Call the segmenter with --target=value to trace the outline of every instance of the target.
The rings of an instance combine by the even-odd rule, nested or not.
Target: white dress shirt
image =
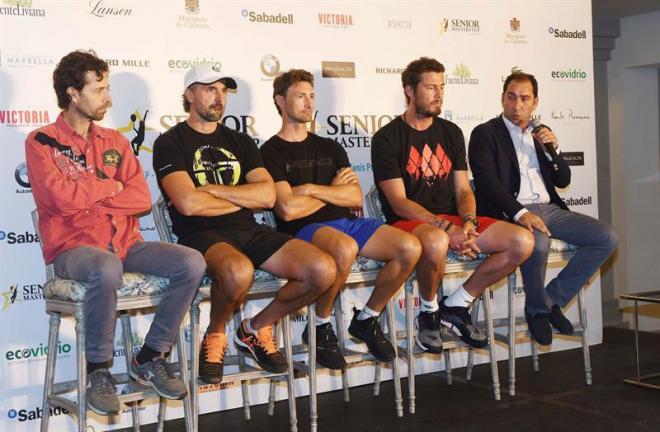
[[[520,127],[510,122],[506,117],[501,116],[508,130],[514,145],[519,165],[521,180],[517,200],[523,205],[546,203],[550,203],[550,197],[542,178],[538,159],[532,135],[532,127],[528,126],[523,132]],[[512,218],[517,222],[520,217],[529,210],[523,208]]]

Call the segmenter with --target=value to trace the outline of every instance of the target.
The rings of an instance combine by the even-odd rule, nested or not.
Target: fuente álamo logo
[[[5,352],[5,358],[8,363],[13,362],[28,361],[26,362],[45,360],[49,350],[47,345],[40,342],[38,346],[25,347],[16,349],[10,349]],[[71,344],[60,342],[57,347],[57,351],[58,357],[63,357],[68,356],[72,349]]]
[[[285,14],[281,13],[273,14],[274,13],[261,12],[251,11],[253,10],[242,9],[241,12],[242,17],[248,19],[248,21],[255,23],[281,24],[288,25],[292,25],[294,17],[292,13]]]
[[[587,39],[587,34],[586,30],[570,30],[562,29],[555,27],[549,27],[548,30],[549,34],[556,38],[569,39]]]
[[[41,419],[43,416],[43,411],[41,407],[36,407],[32,409],[19,409],[21,410],[12,409],[8,410],[7,417],[11,420],[15,420],[19,422],[23,422],[37,420]],[[67,409],[59,407],[51,407],[49,410],[49,416],[56,416],[70,413]]]
[[[587,77],[587,73],[581,69],[577,68],[570,68],[565,70],[555,70],[551,71],[551,78],[557,80],[580,81],[584,81]]]
[[[7,232],[0,230],[0,241],[6,241],[6,243],[11,245],[18,244],[38,243],[40,241],[38,235],[26,231],[22,233],[11,232]]]

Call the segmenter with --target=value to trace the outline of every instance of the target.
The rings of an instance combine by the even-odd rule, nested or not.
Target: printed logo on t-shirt
[[[103,165],[108,166],[118,167],[120,165],[122,158],[120,154],[117,150],[113,149],[112,149],[105,151],[103,154]]]
[[[451,161],[439,144],[436,146],[435,153],[425,142],[421,155],[415,147],[411,147],[406,168],[407,173],[419,181],[421,176],[430,188],[438,178],[442,178],[443,181],[447,181],[452,165]]]
[[[199,185],[202,186],[208,184],[230,185],[235,186],[239,181],[241,173],[241,166],[235,155],[226,149],[208,145],[203,145],[198,148],[194,154],[193,167],[193,173]]]

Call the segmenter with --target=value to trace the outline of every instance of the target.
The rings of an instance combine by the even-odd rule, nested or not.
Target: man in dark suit
[[[478,213],[495,218],[511,220],[530,230],[535,236],[535,248],[529,259],[520,266],[526,295],[525,315],[532,337],[543,346],[552,343],[551,325],[564,334],[573,334],[573,327],[560,310],[567,305],[614,250],[618,241],[616,232],[608,224],[582,214],[570,212],[554,188],[567,188],[571,179],[570,168],[560,153],[556,135],[547,127],[533,129],[529,122],[538,104],[538,84],[533,75],[515,71],[505,81],[501,98],[503,111],[501,115],[478,126],[472,132],[469,145],[469,160],[475,182]],[[551,236],[579,246],[579,250],[562,271],[546,287],[545,282],[546,266]],[[551,156],[550,145],[555,151],[556,157]]]

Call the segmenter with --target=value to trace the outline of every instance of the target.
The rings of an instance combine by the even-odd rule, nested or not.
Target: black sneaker
[[[349,326],[348,331],[351,335],[367,344],[369,352],[378,360],[382,362],[388,362],[393,360],[396,356],[393,346],[384,336],[376,317],[372,317],[362,320],[356,319],[361,311],[354,308],[354,315]]]
[[[199,363],[199,378],[206,383],[211,384],[217,384],[221,382],[223,377],[223,366],[227,345],[227,336],[223,333],[206,333],[200,346]]]
[[[451,331],[455,335],[469,345],[475,348],[482,348],[488,345],[488,340],[486,336],[482,334],[478,327],[472,324],[472,320],[469,311],[468,307],[449,307],[444,305],[448,296],[444,296],[440,303],[440,313],[441,323]]]
[[[162,397],[167,399],[178,400],[184,398],[187,394],[187,389],[180,378],[174,374],[173,365],[169,363],[162,357],[155,358],[142,364],[138,364],[135,355],[132,359],[129,375],[138,382],[146,386],[150,386]]]
[[[282,373],[286,371],[288,367],[286,359],[277,348],[273,336],[273,327],[269,326],[258,330],[257,335],[251,334],[245,330],[246,319],[241,324],[234,334],[234,342],[239,349],[252,356],[259,366],[266,371],[274,373]]]
[[[549,314],[545,313],[540,313],[533,315],[525,312],[525,316],[531,336],[535,341],[541,345],[547,346],[552,344],[552,332],[549,321]]]
[[[554,305],[551,309],[549,320],[550,324],[562,334],[567,335],[571,335],[575,332],[572,324],[566,317],[563,313],[561,309],[558,305]]]
[[[117,396],[115,387],[116,381],[107,368],[101,368],[95,370],[88,375],[88,383],[86,393],[88,406],[91,410],[100,415],[117,415],[120,409],[120,404]]]
[[[442,353],[443,347],[443,342],[441,337],[440,324],[440,312],[438,310],[433,312],[419,312],[417,319],[417,326],[416,341],[419,347],[424,350],[431,353],[438,354]]]
[[[316,330],[316,361],[322,366],[329,369],[340,370],[346,367],[346,362],[338,345],[338,341],[333,329],[331,323],[323,323],[325,324],[315,326]],[[308,344],[308,324],[305,328],[302,334],[302,339],[305,344]]]

